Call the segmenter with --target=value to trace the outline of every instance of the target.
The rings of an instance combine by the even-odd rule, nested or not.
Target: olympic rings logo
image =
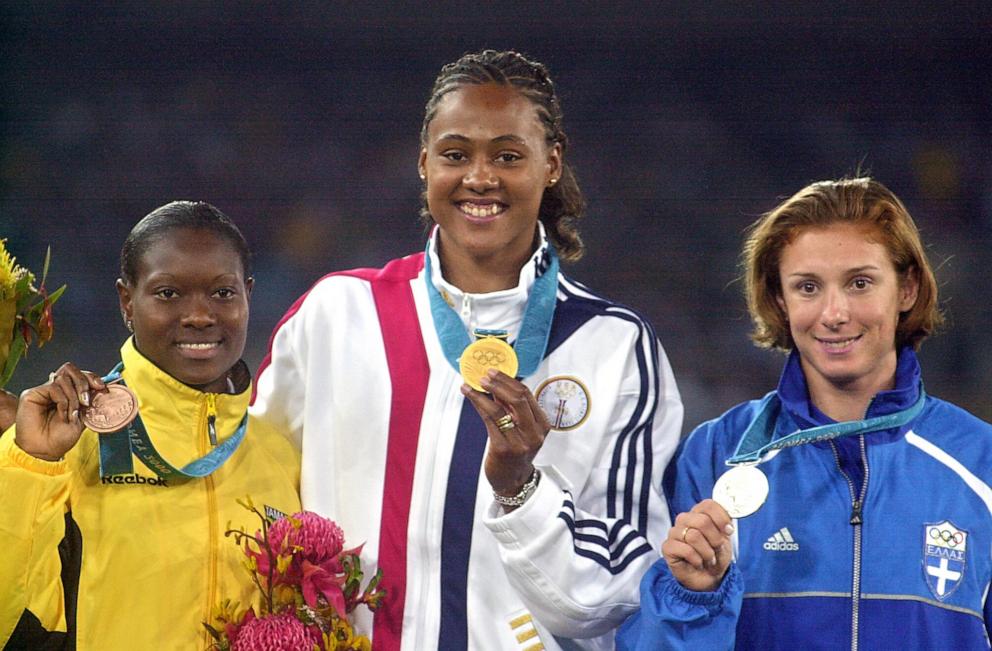
[[[473,351],[473,359],[478,363],[488,365],[504,364],[506,360],[506,357],[504,353],[498,351],[482,350]]]
[[[931,539],[940,540],[947,544],[951,547],[955,547],[964,541],[964,535],[960,532],[954,532],[944,529],[939,529],[936,527],[929,527],[928,534]]]

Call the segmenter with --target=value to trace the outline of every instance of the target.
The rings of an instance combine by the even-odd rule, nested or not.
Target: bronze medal
[[[114,432],[124,427],[132,421],[138,415],[138,406],[136,397],[132,391],[125,386],[118,384],[108,384],[105,391],[91,393],[91,405],[81,411],[81,420],[91,430],[102,433]]]
[[[486,392],[482,387],[480,381],[487,373],[489,369],[494,368],[511,377],[515,377],[518,369],[518,362],[516,354],[512,347],[505,341],[497,337],[487,336],[477,340],[465,348],[459,360],[460,373],[467,384],[477,391]]]

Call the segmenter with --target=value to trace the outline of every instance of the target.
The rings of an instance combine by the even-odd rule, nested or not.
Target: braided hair
[[[425,114],[421,132],[421,142],[426,146],[428,128],[436,113],[438,105],[444,96],[466,84],[481,85],[491,83],[512,86],[535,105],[549,147],[559,144],[562,152],[562,173],[558,182],[545,190],[540,204],[538,217],[544,223],[549,239],[563,260],[576,261],[582,257],[585,249],[576,223],[584,215],[586,203],[573,171],[564,155],[567,147],[568,139],[562,127],[563,115],[554,85],[545,66],[514,51],[485,50],[480,52],[467,54],[442,68],[435,82],[425,109]],[[422,196],[421,218],[428,227],[434,222],[428,208],[425,191]]]

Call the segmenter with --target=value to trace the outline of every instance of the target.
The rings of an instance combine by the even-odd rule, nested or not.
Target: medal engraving
[[[91,393],[91,406],[81,411],[81,419],[86,426],[95,432],[106,433],[116,431],[127,425],[137,416],[138,410],[136,397],[130,389],[119,384],[108,384],[105,391]]]
[[[490,368],[494,368],[511,377],[515,377],[518,369],[518,362],[516,354],[512,347],[501,339],[492,336],[480,338],[465,348],[459,360],[459,367],[461,375],[467,384],[477,391],[486,392],[479,382],[486,374]]]
[[[754,513],[764,504],[769,492],[769,485],[765,474],[755,466],[735,466],[722,475],[717,481],[713,490],[713,499],[725,509],[731,517],[735,519],[745,517]]]

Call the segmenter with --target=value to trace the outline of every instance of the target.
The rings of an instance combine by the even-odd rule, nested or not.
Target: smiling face
[[[121,308],[125,318],[133,322],[135,346],[154,364],[173,377],[188,385],[210,392],[227,392],[227,373],[241,357],[245,345],[249,310],[248,305],[252,281],[246,278],[239,254],[230,241],[208,229],[181,228],[167,232],[150,244],[138,260],[136,278],[131,286],[118,281]]]
[[[479,262],[497,257],[521,266],[532,250],[542,196],[549,184],[561,174],[561,145],[549,146],[534,104],[512,86],[489,83],[464,85],[446,94],[441,100],[427,130],[426,141],[420,155],[419,169],[427,184],[426,194],[429,211],[441,229],[442,264],[447,268],[469,259]]]
[[[912,308],[917,296],[918,284],[912,274],[902,279],[897,272],[884,245],[869,230],[850,224],[836,223],[828,226],[808,228],[800,231],[782,251],[779,267],[782,293],[778,300],[788,319],[790,332],[801,358],[802,366],[815,403],[818,392],[836,390],[864,392],[868,397],[893,386],[897,355],[896,346],[896,330],[900,314]]]

